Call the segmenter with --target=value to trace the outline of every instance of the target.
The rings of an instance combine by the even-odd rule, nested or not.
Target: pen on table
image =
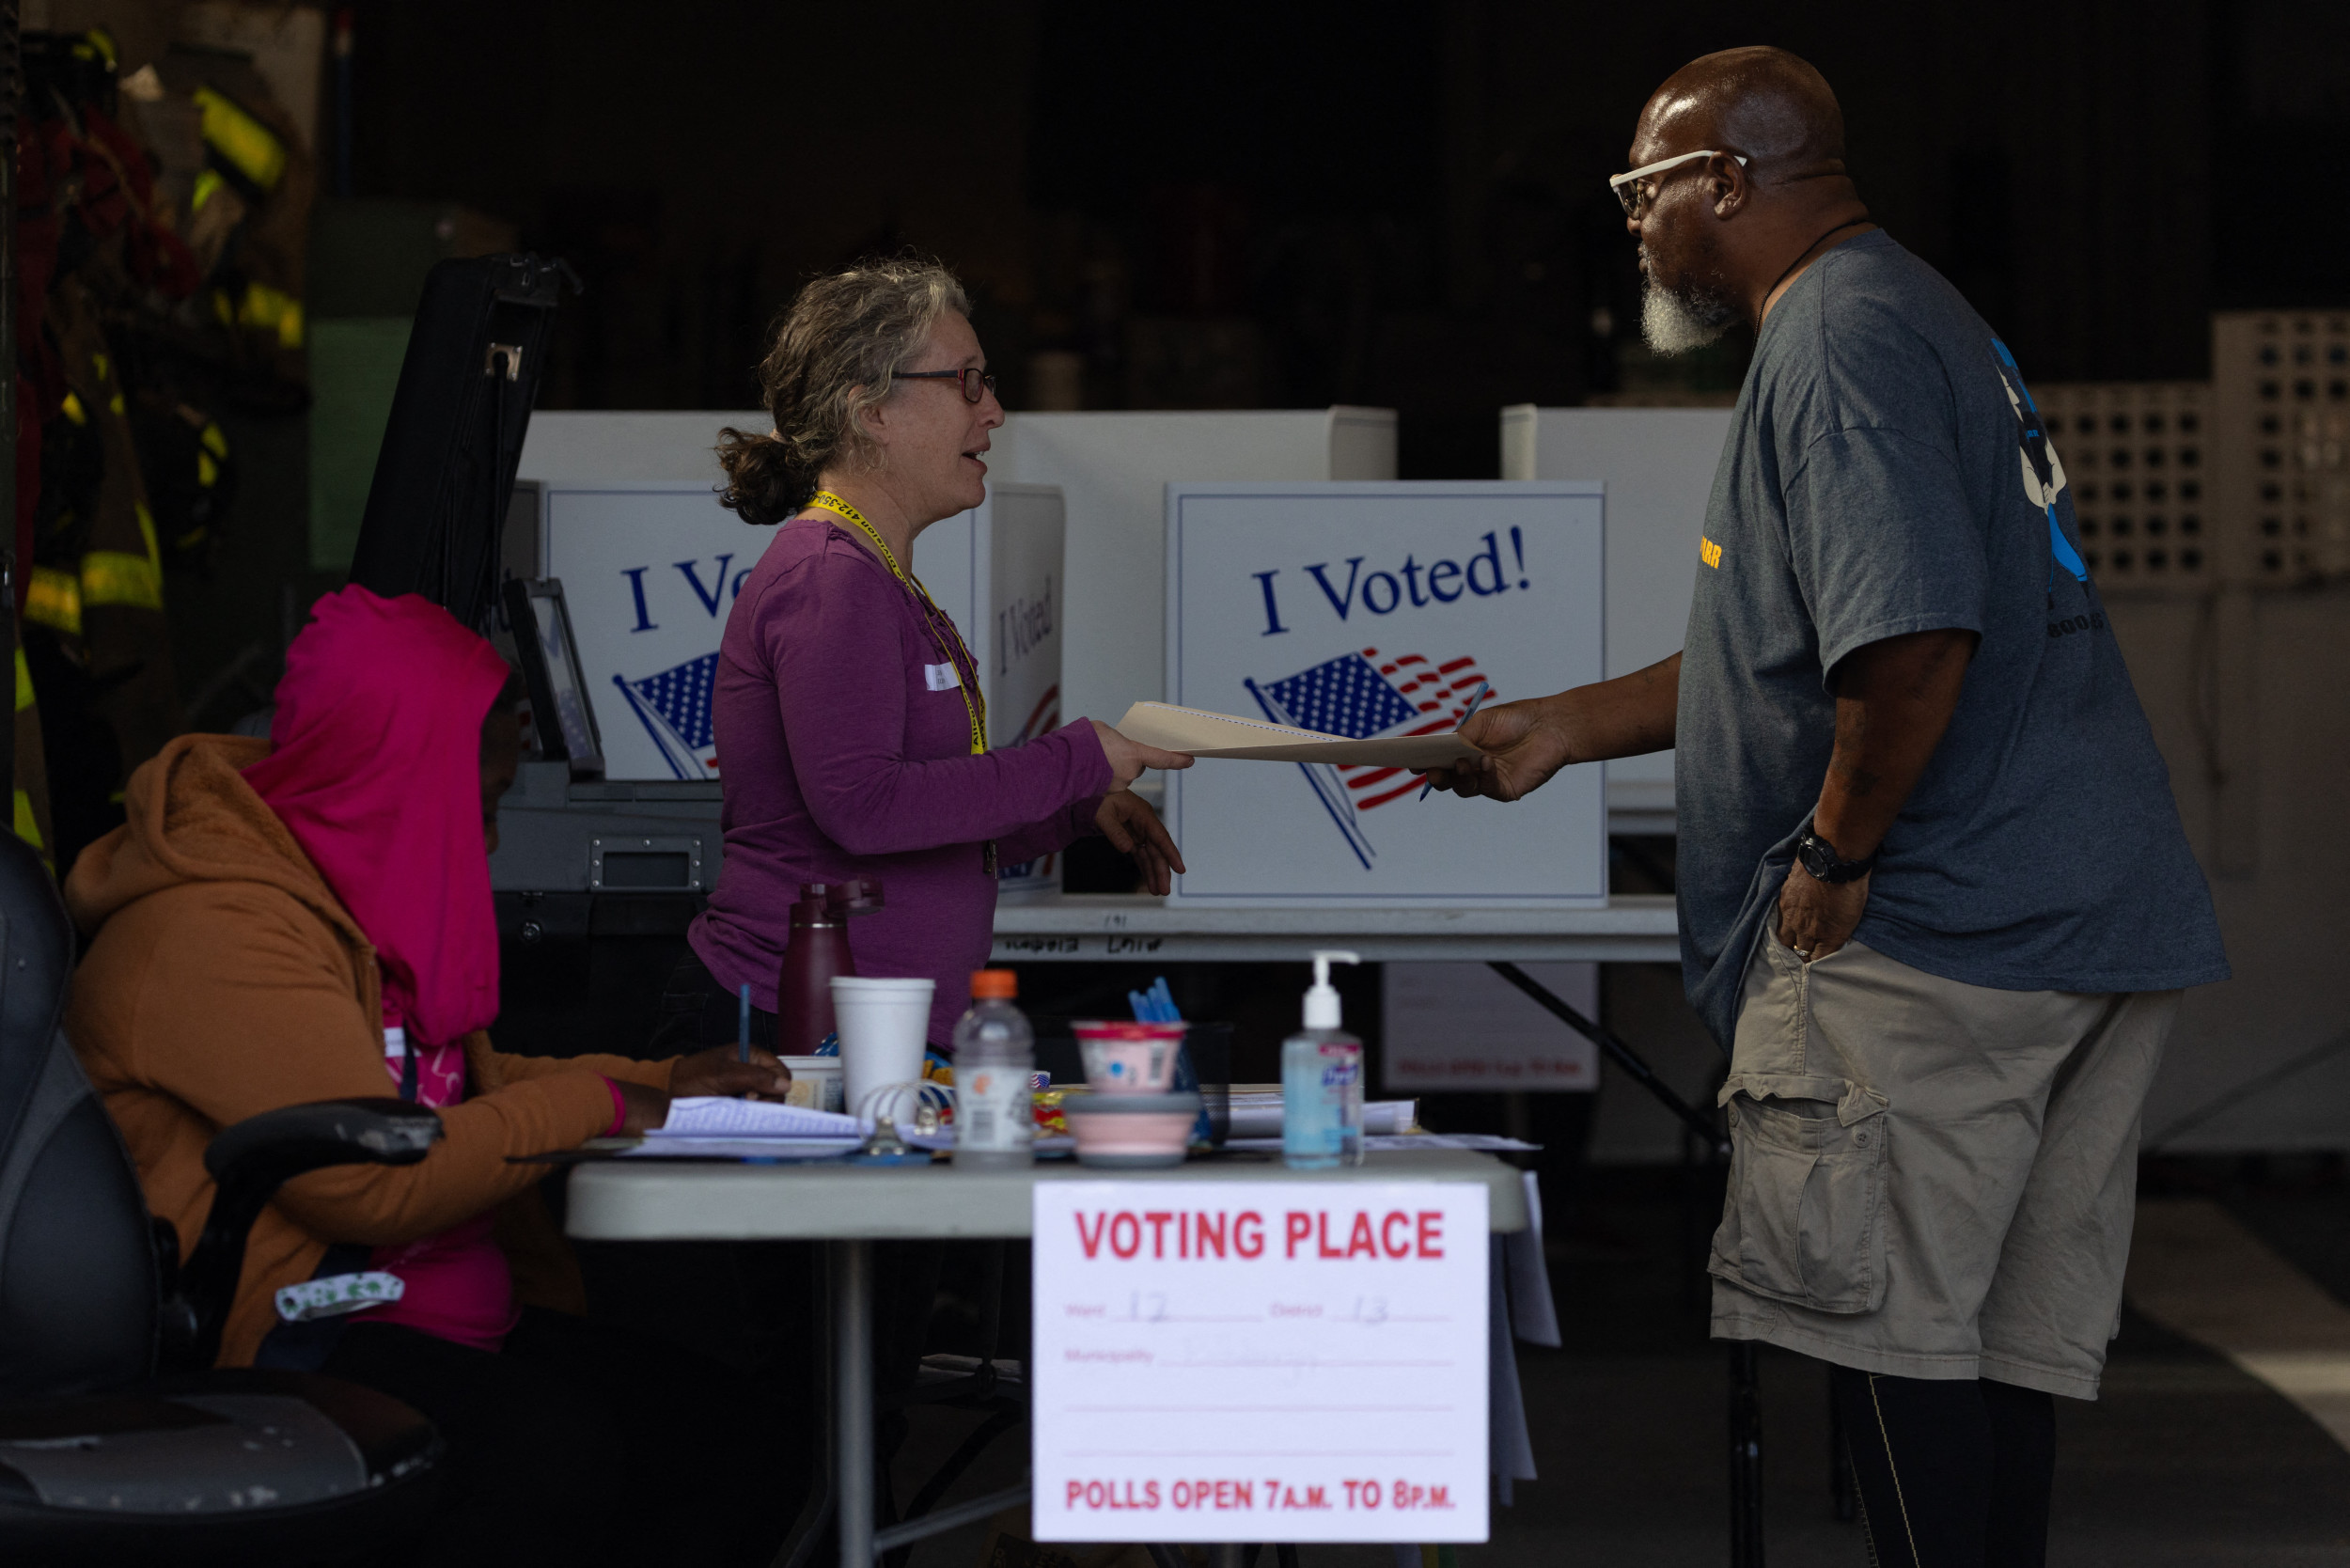
[[[746,981],[739,989],[738,1039],[738,1061],[744,1064],[749,1062],[749,1041],[751,1010],[750,986]]]
[[[1471,698],[1460,723],[1464,724],[1475,714],[1490,689],[1490,682],[1481,682],[1479,690]],[[1434,786],[1434,777],[1432,773],[1417,799],[1424,800]]]

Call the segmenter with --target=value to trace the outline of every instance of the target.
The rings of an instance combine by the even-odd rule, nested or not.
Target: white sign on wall
[[[722,776],[711,707],[719,645],[735,596],[775,535],[721,508],[710,480],[546,483],[541,539],[541,573],[561,579],[604,748],[607,776],[617,779],[713,778]],[[925,529],[914,551],[914,571],[964,635],[982,671],[992,745],[1010,745],[1058,725],[1062,520],[1060,494],[1050,486],[994,486],[986,505]],[[1052,867],[1007,868],[1007,883],[1042,878]]]
[[[1382,966],[1383,997],[1381,1048],[1383,1084],[1390,1090],[1480,1092],[1543,1090],[1589,1091],[1598,1088],[1598,1047],[1481,963],[1389,962]],[[1522,969],[1588,1018],[1598,1017],[1598,964],[1591,963],[1525,963]]]
[[[1543,696],[1604,676],[1603,493],[1595,482],[1169,485],[1167,495],[1167,701],[1360,739],[1437,732],[1454,728],[1481,684],[1490,703]],[[1168,818],[1191,871],[1176,880],[1177,898],[1213,903],[1527,905],[1599,906],[1606,893],[1605,791],[1599,764],[1565,769],[1533,795],[1510,806],[1434,795],[1422,801],[1418,776],[1379,768],[1207,760],[1167,776]]]
[[[1488,1538],[1488,1193],[1481,1184],[1131,1182],[1039,1183],[1034,1191],[1032,1451],[1034,1534],[1042,1542],[1481,1542]]]

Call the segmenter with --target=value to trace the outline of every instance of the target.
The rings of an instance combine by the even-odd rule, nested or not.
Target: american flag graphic
[[[633,682],[617,674],[612,679],[678,779],[704,779],[717,775],[713,706],[718,653],[714,651],[664,671]]]
[[[1376,648],[1367,648],[1325,662],[1278,681],[1244,682],[1271,722],[1352,739],[1417,736],[1448,731],[1459,726],[1472,698],[1486,680],[1470,655],[1437,662],[1419,652],[1384,658]],[[1300,764],[1301,771],[1367,870],[1376,853],[1362,831],[1360,814],[1418,791],[1420,776],[1391,767]]]

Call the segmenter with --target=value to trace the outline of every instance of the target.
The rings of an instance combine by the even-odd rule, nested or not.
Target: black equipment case
[[[487,632],[496,606],[501,541],[525,432],[544,368],[559,286],[576,280],[563,262],[523,253],[442,261],[428,274],[374,473],[350,579],[384,597],[416,592],[446,606],[462,623]]]

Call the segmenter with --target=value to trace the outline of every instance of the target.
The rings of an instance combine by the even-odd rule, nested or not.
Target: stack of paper
[[[1283,1130],[1283,1096],[1277,1087],[1235,1086],[1230,1092],[1230,1138],[1277,1137]],[[1417,1100],[1366,1102],[1364,1132],[1368,1135],[1401,1135],[1416,1126]]]
[[[643,1144],[625,1152],[635,1157],[712,1157],[801,1158],[824,1156],[858,1148],[871,1128],[852,1116],[787,1104],[711,1096],[691,1096],[672,1100],[666,1123],[650,1131]]]

